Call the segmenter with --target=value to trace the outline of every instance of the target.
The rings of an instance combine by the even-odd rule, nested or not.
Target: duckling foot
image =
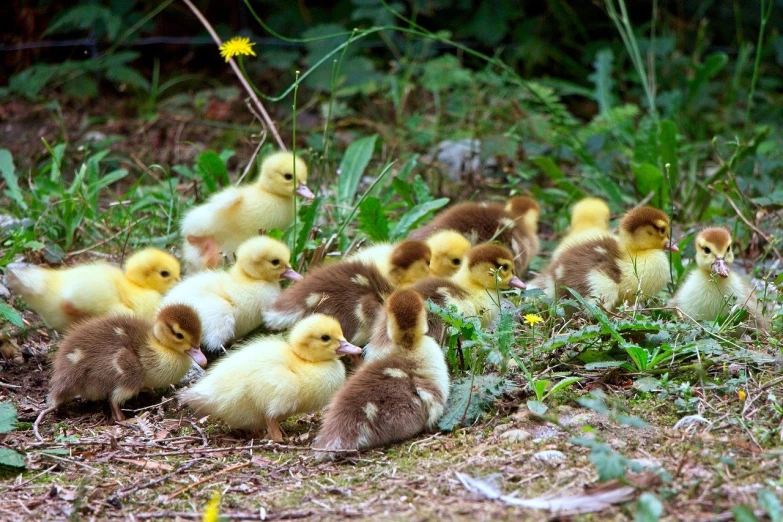
[[[112,418],[115,422],[120,422],[125,420],[126,418],[122,412],[119,405],[113,402],[110,403],[111,408]]]
[[[192,245],[198,249],[205,267],[210,269],[215,268],[219,265],[221,257],[221,251],[214,237],[210,236],[196,236],[190,235],[185,239]]]
[[[267,438],[272,441],[277,443],[283,442],[283,438],[282,431],[276,419],[267,417],[266,419],[267,425]]]

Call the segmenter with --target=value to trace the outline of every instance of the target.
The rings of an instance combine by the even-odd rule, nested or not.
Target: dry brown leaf
[[[174,469],[171,465],[164,463],[154,461],[150,460],[143,460],[131,459],[127,458],[115,457],[114,460],[120,461],[138,466],[144,469],[156,470],[171,471]]]

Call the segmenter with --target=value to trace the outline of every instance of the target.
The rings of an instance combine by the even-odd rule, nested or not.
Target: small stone
[[[561,434],[561,430],[557,428],[550,426],[541,426],[533,431],[533,436],[535,437],[533,441],[537,443],[547,441],[557,437]]]
[[[633,459],[629,462],[640,466],[646,470],[653,470],[661,468],[660,462],[654,459],[642,458],[636,458],[638,459]]]
[[[499,435],[510,429],[511,425],[506,423],[502,424],[500,424],[496,426],[493,430],[493,434],[498,435]]]
[[[566,457],[563,453],[557,450],[544,450],[538,452],[534,454],[532,458],[537,461],[551,465],[555,465],[564,462]]]
[[[609,441],[609,443],[614,449],[618,449],[618,450],[626,448],[628,445],[628,443],[620,439],[614,438]]]
[[[504,432],[499,438],[515,443],[522,442],[531,438],[532,434],[526,430],[518,429],[512,429]]]
[[[581,413],[574,416],[567,420],[565,424],[570,427],[579,428],[594,422],[595,415],[592,413]]]

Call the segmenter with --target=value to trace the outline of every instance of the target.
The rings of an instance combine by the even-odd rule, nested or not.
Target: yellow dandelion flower
[[[743,390],[738,390],[738,396],[740,401],[744,401],[746,398],[746,392]]]
[[[536,314],[526,314],[524,317],[524,322],[529,325],[534,326],[538,323],[543,322],[544,320],[540,315]]]
[[[250,41],[248,37],[235,37],[224,42],[219,48],[221,56],[225,58],[226,62],[229,62],[229,59],[235,56],[243,55],[252,56],[256,56],[256,54],[251,47],[256,44]]]
[[[202,520],[204,522],[219,522],[219,511],[221,499],[221,495],[220,491],[215,491],[212,496],[205,509]]]

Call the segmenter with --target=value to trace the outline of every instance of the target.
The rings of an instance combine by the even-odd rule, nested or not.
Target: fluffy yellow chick
[[[408,439],[425,430],[433,430],[444,412],[449,393],[449,377],[444,355],[437,342],[427,335],[427,315],[422,298],[415,291],[399,290],[388,298],[385,309],[386,323],[383,327],[389,337],[382,355],[373,353],[334,397],[327,410],[322,427],[313,444],[314,448],[333,451],[353,450],[382,446]]]
[[[610,210],[606,202],[599,198],[589,197],[581,200],[574,205],[571,215],[571,223],[569,232],[560,242],[552,254],[552,260],[556,259],[564,250],[577,244],[608,236],[609,232]]]
[[[270,307],[281,293],[280,279],[298,280],[303,278],[290,267],[290,252],[287,246],[281,242],[265,236],[258,236],[244,242],[238,249],[236,255],[237,260],[230,270],[224,271],[216,270],[201,272],[188,277],[172,289],[163,299],[162,305],[177,303],[189,305],[197,311],[202,325],[202,344],[206,350],[214,353],[224,349],[224,345],[249,333],[263,323],[262,312]]]
[[[277,441],[283,440],[278,421],[294,415],[318,410],[326,405],[333,395],[345,382],[345,368],[338,358],[345,354],[360,355],[361,349],[347,342],[337,320],[322,314],[315,314],[299,322],[293,329],[288,342],[274,337],[259,338],[230,353],[207,371],[207,375],[189,389],[179,392],[180,400],[198,411],[220,419],[234,429],[243,429],[255,432],[265,428],[270,439]]]
[[[183,238],[183,257],[187,270],[195,271],[218,267],[222,253],[232,259],[237,248],[246,240],[259,234],[259,230],[286,229],[293,224],[295,208],[295,194],[310,199],[315,197],[306,185],[308,173],[305,162],[289,152],[278,152],[266,158],[262,163],[260,175],[257,182],[237,187],[229,187],[212,196],[208,201],[189,210],[182,219],[181,230]]]
[[[769,325],[762,308],[756,297],[753,287],[739,275],[731,271],[734,255],[732,249],[732,238],[729,232],[722,228],[706,228],[698,234],[695,241],[695,256],[696,268],[691,271],[671,301],[670,306],[675,307],[696,320],[713,321],[728,314],[735,305],[748,309],[758,328],[767,330]]]
[[[381,243],[362,249],[356,253],[349,256],[344,260],[349,262],[356,261],[376,266],[383,276],[396,288],[407,286],[429,276],[431,255],[430,248],[425,242],[412,240],[408,240],[397,243]]]
[[[107,262],[98,262],[57,269],[52,269],[28,265],[8,265],[7,282],[10,289],[23,297],[30,307],[52,328],[62,332],[75,322],[87,318],[113,313],[130,313],[140,317],[153,318],[163,295],[180,279],[180,263],[167,252],[154,248],[148,248],[135,253],[126,260],[123,270]]]
[[[113,420],[119,421],[125,418],[120,408],[125,401],[135,396],[144,388],[163,388],[178,382],[187,372],[193,361],[203,366],[207,361],[198,346],[200,335],[199,319],[194,310],[184,305],[171,305],[161,309],[154,321],[125,315],[92,318],[75,325],[65,336],[58,351],[54,354],[47,409],[40,413],[34,425],[34,432],[39,439],[38,426],[45,415],[77,396],[87,400],[109,400]]]
[[[669,261],[665,250],[678,250],[669,240],[669,220],[665,213],[651,207],[638,207],[628,212],[621,221],[619,228],[619,239],[609,236],[577,244],[564,250],[558,258],[553,260],[535,284],[551,297],[571,297],[565,287],[571,288],[587,299],[597,301],[610,310],[627,301],[633,302],[639,292],[645,297],[656,296],[670,280]]]
[[[430,275],[437,277],[451,277],[459,270],[466,254],[471,247],[471,244],[467,238],[458,232],[453,230],[443,230],[433,233],[426,241],[431,250]]]

